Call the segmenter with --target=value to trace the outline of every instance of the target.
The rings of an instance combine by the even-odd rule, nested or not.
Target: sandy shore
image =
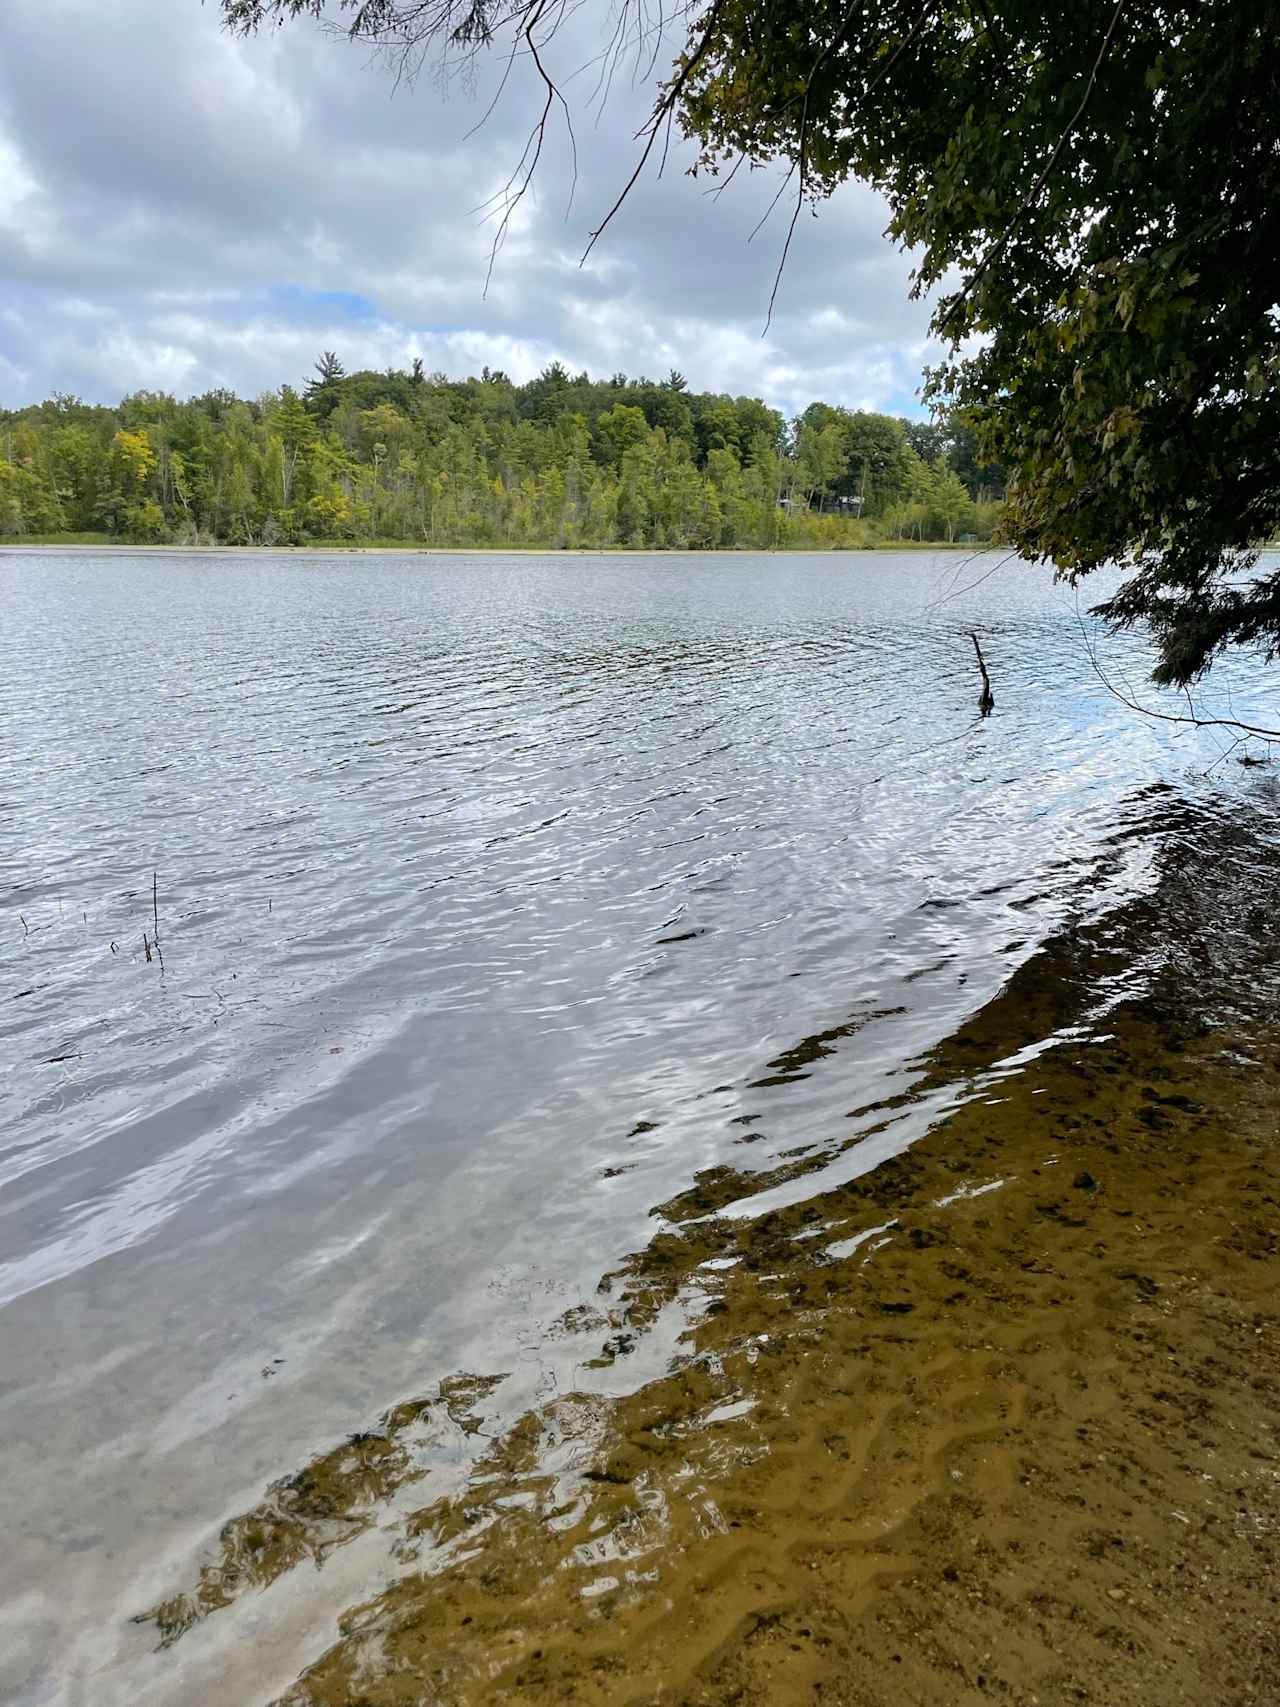
[[[692,1319],[674,1371],[618,1402],[575,1392],[548,1401],[481,1456],[465,1493],[431,1501],[427,1475],[396,1541],[399,1573],[382,1593],[347,1616],[329,1653],[283,1698],[294,1707],[389,1707],[412,1703],[827,1703],[940,1707],[996,1700],[1028,1706],[1226,1707],[1280,1702],[1280,1159],[1276,1144],[1280,1040],[1229,1047],[1183,1008],[1144,997],[1081,1025],[1079,952],[1068,938],[1023,970],[1000,997],[927,1059],[903,1106],[960,1084],[968,1097],[909,1152],[859,1174],[857,1150],[796,1156],[765,1175],[715,1170],[658,1210],[655,1237],[565,1328],[595,1334],[602,1362],[615,1362],[678,1300]],[[165,1637],[340,1541],[422,1474],[411,1447],[432,1411],[482,1433],[485,1386],[463,1382],[326,1454],[228,1529],[200,1581],[156,1611]],[[798,1073],[830,1043],[802,1043],[778,1068]]]

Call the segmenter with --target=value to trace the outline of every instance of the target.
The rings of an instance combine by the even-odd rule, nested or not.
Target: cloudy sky
[[[334,348],[349,366],[406,366],[412,356],[457,377],[490,364],[524,381],[556,357],[576,371],[662,375],[675,365],[699,388],[760,395],[792,414],[813,398],[915,413],[928,312],[908,298],[907,263],[883,240],[884,208],[869,190],[849,186],[814,220],[802,218],[772,328],[761,337],[787,209],[750,240],[778,179],[744,173],[717,199],[684,174],[690,155],[674,148],[662,181],[648,173],[586,266],[578,266],[585,239],[632,170],[646,91],[620,66],[603,107],[596,95],[605,0],[584,7],[549,55],[574,111],[579,177],[570,207],[570,148],[562,122],[548,142],[533,194],[519,208],[485,294],[492,225],[480,211],[517,164],[538,96],[526,66],[517,64],[498,109],[468,138],[486,110],[498,62],[445,89],[429,71],[408,88],[360,48],[305,22],[240,42],[220,31],[217,0],[5,0],[0,82],[0,404],[13,407],[61,389],[103,402],[144,386],[186,394],[225,384],[247,395],[305,378],[319,349]]]

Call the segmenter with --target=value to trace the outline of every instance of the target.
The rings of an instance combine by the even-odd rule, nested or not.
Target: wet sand
[[[491,1380],[471,1376],[402,1406],[283,1483],[227,1529],[202,1574],[151,1613],[165,1642],[302,1562],[318,1564],[397,1505],[395,1574],[383,1592],[348,1613],[330,1650],[282,1699],[293,1707],[593,1703],[1108,1704],[1280,1703],[1280,1153],[1280,1037],[1266,1024],[1245,1030],[1202,1023],[1203,996],[1174,972],[1134,996],[1107,996],[1106,934],[1089,946],[1064,935],[925,1061],[903,1104],[943,1092],[958,1103],[910,1150],[859,1173],[859,1147],[797,1155],[766,1176],[721,1167],[657,1210],[654,1239],[563,1325],[599,1344],[594,1363],[618,1365],[657,1322],[687,1322],[673,1371],[617,1401],[581,1390],[552,1395],[507,1433],[487,1440]],[[467,1484],[432,1498],[431,1448],[444,1427],[475,1443]],[[816,1037],[774,1067],[796,1074],[831,1045]]]

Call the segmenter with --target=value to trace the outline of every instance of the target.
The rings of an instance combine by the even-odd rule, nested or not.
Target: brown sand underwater
[[[1203,1023],[1186,978],[1101,1003],[1107,949],[1065,935],[929,1058],[904,1100],[959,1083],[966,1096],[908,1151],[841,1179],[828,1150],[763,1175],[715,1169],[657,1210],[656,1237],[565,1326],[597,1335],[600,1361],[615,1363],[675,1308],[687,1323],[672,1372],[621,1399],[559,1391],[495,1438],[488,1407],[502,1374],[459,1376],[273,1486],[259,1507],[228,1524],[201,1574],[148,1614],[166,1643],[293,1568],[312,1569],[396,1507],[395,1572],[384,1591],[346,1614],[329,1650],[283,1698],[292,1707],[601,1703],[1061,1704],[1168,1707],[1280,1703],[1280,1152],[1280,1032],[1263,1022],[1239,1033]],[[434,1498],[430,1449],[443,1430],[465,1438],[472,1456],[466,1485]],[[813,1037],[775,1066],[796,1072],[831,1044]]]

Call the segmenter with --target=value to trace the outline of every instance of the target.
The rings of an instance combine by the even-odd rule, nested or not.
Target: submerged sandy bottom
[[[910,1150],[859,1175],[854,1145],[842,1184],[829,1156],[798,1156],[766,1176],[717,1168],[658,1210],[654,1240],[619,1273],[602,1278],[595,1315],[576,1311],[565,1332],[596,1334],[600,1362],[617,1364],[673,1313],[686,1324],[672,1371],[620,1399],[557,1390],[510,1429],[490,1439],[491,1378],[463,1377],[403,1406],[269,1491],[261,1506],[228,1526],[201,1574],[152,1613],[175,1662],[193,1631],[257,1599],[262,1626],[279,1583],[382,1527],[389,1541],[385,1589],[345,1616],[328,1650],[282,1698],[293,1706],[389,1707],[391,1703],[980,1703],[1280,1703],[1280,1316],[1278,1308],[1280,1037],[1263,1025],[1247,1040],[1197,1023],[1194,993],[1121,998],[1081,1016],[1081,992],[1101,987],[1080,946],[1062,940],[930,1057],[909,1098],[964,1085],[965,1099]],[[470,1474],[440,1494],[439,1444],[450,1433],[470,1443]],[[222,1676],[223,1700],[253,1700],[251,1652],[241,1651]]]

